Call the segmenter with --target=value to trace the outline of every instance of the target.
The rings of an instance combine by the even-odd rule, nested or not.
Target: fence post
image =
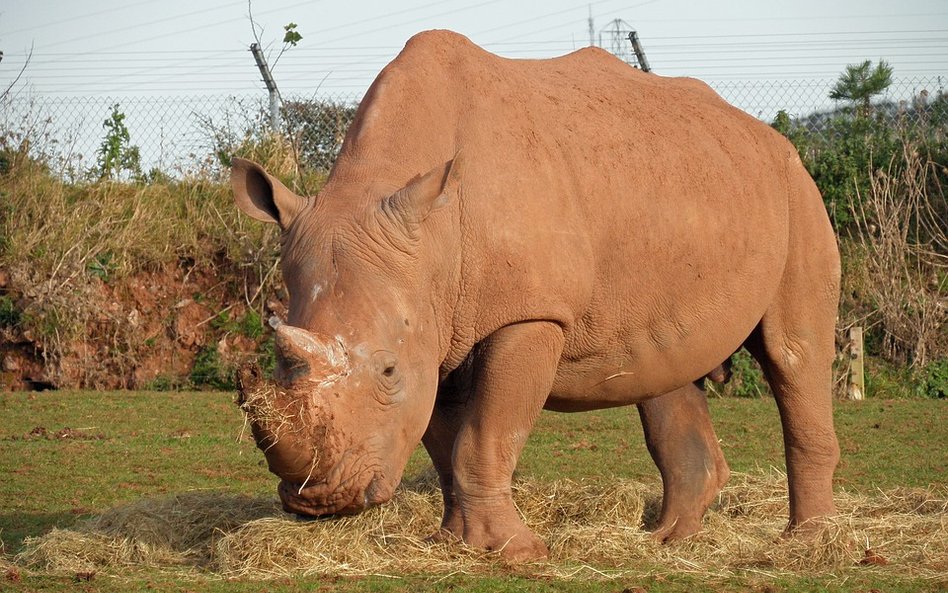
[[[281,128],[280,123],[280,102],[278,90],[267,63],[258,44],[252,42],[250,49],[267,88],[269,96],[270,120],[270,124],[271,132],[275,134],[279,132]]]
[[[633,30],[629,34],[629,40],[633,48],[638,64],[643,72],[650,72],[650,66],[646,57],[644,50],[641,45],[637,32]]]
[[[850,341],[850,356],[851,360],[850,367],[848,396],[850,400],[863,400],[865,396],[864,363],[864,350],[863,327],[855,326],[850,329],[849,335]]]

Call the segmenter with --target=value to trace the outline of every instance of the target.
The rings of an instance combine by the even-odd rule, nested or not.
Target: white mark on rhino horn
[[[346,346],[340,337],[333,340],[323,340],[305,329],[282,323],[276,330],[276,344],[278,353],[287,358],[299,360],[308,366],[313,380],[319,382],[321,386],[349,375],[350,367]]]
[[[337,339],[332,342],[324,342],[307,330],[286,324],[281,324],[276,329],[279,344],[299,353],[303,353],[325,360],[334,366],[342,362],[341,358],[345,356],[343,344]]]

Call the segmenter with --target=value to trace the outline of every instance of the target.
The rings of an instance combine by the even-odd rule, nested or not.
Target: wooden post
[[[850,400],[863,400],[865,396],[864,357],[863,327],[855,326],[850,329],[850,356],[851,360],[850,367],[848,396]]]

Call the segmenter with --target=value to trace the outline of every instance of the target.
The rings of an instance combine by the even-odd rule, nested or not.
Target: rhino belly
[[[725,283],[717,283],[717,291],[696,285],[689,291],[678,292],[675,299],[664,298],[659,294],[630,296],[614,290],[611,299],[597,299],[596,304],[568,334],[563,354],[557,368],[552,392],[546,404],[547,410],[578,411],[635,404],[669,392],[702,378],[730,357],[749,336],[763,315],[769,300],[765,294]]]

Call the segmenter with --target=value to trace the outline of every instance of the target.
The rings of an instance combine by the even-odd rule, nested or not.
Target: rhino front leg
[[[468,413],[463,417],[453,452],[454,489],[463,519],[463,541],[472,546],[499,551],[507,561],[527,561],[546,557],[549,549],[523,522],[512,500],[511,479],[524,444],[551,390],[557,365],[563,346],[563,335],[558,325],[548,322],[526,322],[505,327],[495,332],[482,344],[476,364]]]
[[[703,515],[729,477],[729,470],[712,425],[704,392],[693,383],[638,405],[648,450],[661,474],[663,483],[663,497],[660,518],[652,537],[663,542],[687,537],[699,531]]]

